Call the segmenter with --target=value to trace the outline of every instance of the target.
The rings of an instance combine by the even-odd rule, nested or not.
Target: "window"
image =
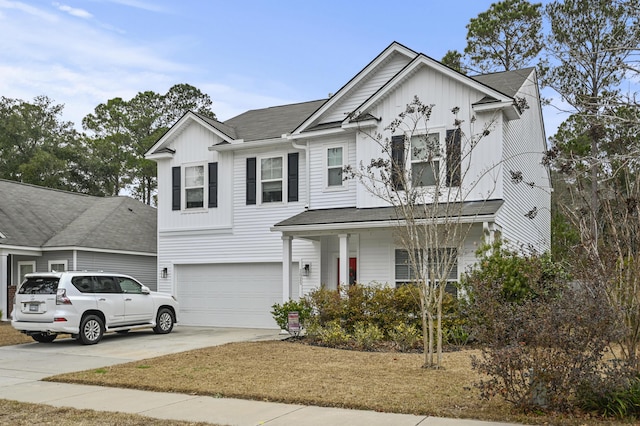
[[[124,293],[135,294],[142,294],[142,285],[133,280],[128,278],[120,277],[116,279],[118,279],[121,288]]]
[[[282,157],[261,158],[260,167],[262,203],[281,202],[283,198],[282,194],[283,190],[283,161]]]
[[[185,167],[185,199],[187,209],[194,208],[204,208],[204,166],[199,165],[197,166],[193,166]]]
[[[35,261],[19,261],[17,262],[18,270],[18,283],[16,284],[21,284],[24,280],[24,276],[28,273],[36,272],[35,271],[36,265]]]
[[[48,270],[52,272],[63,272],[67,271],[68,267],[68,261],[66,260],[53,260],[48,262]]]
[[[413,187],[420,186],[434,186],[439,183],[440,163],[441,154],[439,141],[440,137],[439,133],[429,133],[431,134],[415,136],[411,138],[411,179]]]
[[[343,147],[332,147],[327,149],[327,187],[339,187],[343,186],[342,170],[343,170]]]
[[[399,249],[395,249],[395,274],[396,286],[397,286],[416,280],[416,272],[414,268],[411,263],[411,259],[407,250]],[[420,262],[421,258],[421,251],[416,251],[415,256],[416,262]]]
[[[426,279],[433,272],[436,278],[440,278],[443,272],[447,271],[445,292],[446,291],[455,295],[457,290],[454,284],[458,278],[458,267],[457,250],[454,248],[442,248],[438,249],[430,249],[426,251],[426,258],[423,258],[423,251],[418,249],[415,253],[415,261],[422,269],[421,263],[423,263],[425,268],[424,272]],[[395,249],[395,277],[396,287],[415,281],[417,277],[416,272],[412,264],[408,251],[401,249]]]

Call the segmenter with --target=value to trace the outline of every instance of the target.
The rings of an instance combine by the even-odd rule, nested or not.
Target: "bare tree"
[[[358,179],[369,192],[395,208],[397,223],[395,234],[398,245],[406,251],[410,272],[409,281],[419,286],[424,346],[424,367],[439,368],[442,364],[442,304],[447,282],[454,274],[457,279],[457,263],[467,238],[480,211],[495,189],[502,158],[480,170],[472,168],[472,155],[483,139],[489,135],[496,121],[495,117],[488,118],[477,133],[473,131],[477,124],[474,117],[466,128],[473,132],[469,136],[462,131],[463,121],[458,118],[459,108],[452,108],[452,128],[446,131],[445,141],[441,141],[438,132],[431,133],[429,122],[434,105],[427,105],[416,96],[402,113],[379,133],[362,132],[379,146],[381,155],[369,163],[345,167],[346,177]],[[480,182],[492,188],[471,207],[467,202],[471,193],[477,193]]]

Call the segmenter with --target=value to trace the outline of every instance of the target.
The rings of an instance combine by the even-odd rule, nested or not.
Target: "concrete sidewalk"
[[[179,394],[141,391],[137,390],[34,381],[25,381],[14,385],[0,387],[0,398],[55,406],[139,414],[153,418],[213,423],[222,425],[255,426],[259,425],[274,426],[294,425],[299,426],[325,426],[330,425],[343,426],[382,426],[386,425],[403,426],[475,426],[508,425],[501,423],[375,412],[244,400]]]
[[[92,346],[79,345],[70,339],[47,344],[26,344],[0,348],[0,398],[55,406],[139,414],[152,418],[209,422],[223,425],[254,426],[258,425],[277,426],[285,425],[308,426],[331,425],[376,426],[383,425],[414,426],[486,426],[507,424],[458,419],[453,419],[330,408],[170,393],[149,392],[136,390],[46,382],[40,380],[46,377],[67,372],[79,371],[144,359],[160,355],[236,341],[267,340],[281,338],[276,331],[187,327],[178,327],[169,335],[156,335],[151,332],[133,332],[128,335],[107,335],[100,344]]]

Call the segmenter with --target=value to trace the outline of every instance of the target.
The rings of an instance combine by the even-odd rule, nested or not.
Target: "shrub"
[[[601,375],[604,353],[608,346],[619,334],[616,317],[606,302],[606,295],[597,289],[587,289],[566,283],[566,275],[545,256],[516,253],[500,249],[481,259],[480,268],[469,273],[465,281],[470,297],[470,311],[475,335],[486,345],[481,356],[472,358],[472,367],[491,378],[476,383],[483,398],[499,395],[521,409],[540,409],[565,410],[573,407],[578,389]],[[503,265],[516,265],[518,270],[503,269]]]
[[[593,412],[606,417],[616,417],[620,418],[633,417],[637,418],[640,414],[640,377],[635,376],[627,380],[621,379],[619,375],[617,381],[608,374],[599,377],[593,382],[585,384],[578,392],[577,397],[581,408],[587,411]],[[613,374],[617,374],[616,370]]]
[[[353,337],[358,347],[363,350],[372,350],[378,342],[383,341],[384,335],[380,329],[375,325],[371,324],[367,324],[363,322],[358,322],[354,328]]]
[[[390,330],[389,335],[390,339],[401,352],[406,352],[416,347],[422,338],[421,334],[417,326],[413,324],[398,323]]]
[[[305,327],[311,315],[311,309],[306,301],[303,299],[299,301],[290,300],[282,304],[283,305],[277,304],[272,305],[272,309],[271,313],[278,326],[283,330],[288,330],[288,316],[289,312],[298,312],[301,327]]]
[[[335,320],[328,323],[320,329],[319,336],[322,342],[326,345],[330,347],[337,347],[342,346],[349,342],[351,337],[342,327],[339,320]]]

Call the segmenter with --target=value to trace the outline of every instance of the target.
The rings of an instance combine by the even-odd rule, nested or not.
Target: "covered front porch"
[[[282,290],[283,302],[290,300],[294,294],[302,295],[322,286],[329,289],[344,288],[355,283],[367,285],[371,284],[396,285],[400,278],[396,274],[396,250],[403,248],[396,238],[397,229],[405,223],[397,217],[396,210],[392,207],[358,209],[354,208],[343,208],[308,210],[276,224],[271,230],[282,232]],[[502,199],[488,201],[460,203],[460,213],[455,221],[471,225],[458,253],[458,271],[462,271],[475,261],[475,249],[486,239],[492,240],[499,227],[495,223],[495,215],[502,204]],[[302,253],[295,252],[295,240],[312,241],[313,250]],[[294,285],[300,285],[300,291],[293,291]],[[290,265],[300,264],[298,271]],[[432,217],[428,220],[445,219]]]

